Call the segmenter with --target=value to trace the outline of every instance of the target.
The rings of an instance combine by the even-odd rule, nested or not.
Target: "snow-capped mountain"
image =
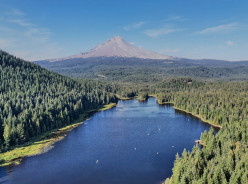
[[[115,36],[105,42],[100,44],[94,48],[82,53],[71,56],[65,58],[61,58],[48,60],[49,62],[64,60],[78,58],[82,58],[101,57],[121,57],[134,58],[155,59],[173,59],[173,57],[157,53],[156,52],[142,49],[131,44],[122,39],[120,36]]]

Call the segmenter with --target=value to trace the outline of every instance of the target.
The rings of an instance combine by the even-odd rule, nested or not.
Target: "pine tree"
[[[19,124],[18,123],[17,128],[18,139],[19,137],[18,141],[19,139],[19,144],[22,143],[26,141],[26,137],[23,124]]]
[[[7,124],[4,129],[4,133],[3,136],[4,138],[5,148],[8,149],[10,145],[11,139],[11,128],[9,124]]]

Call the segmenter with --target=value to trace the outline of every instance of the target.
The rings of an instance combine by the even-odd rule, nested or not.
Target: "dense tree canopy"
[[[116,98],[112,92],[112,87],[109,85],[95,81],[85,80],[77,81],[46,70],[35,64],[30,63],[14,57],[0,50],[0,135],[0,150],[2,151],[6,150],[15,145],[21,144],[38,135],[55,128],[61,127],[68,124],[73,120],[78,118],[79,114],[103,104],[107,104],[111,102],[116,102]]]
[[[158,81],[164,77],[155,77],[145,70],[140,75],[136,66],[134,71],[119,69],[123,72],[112,71],[111,76],[119,82],[118,84],[109,84],[97,81],[76,79],[71,79],[46,70],[37,65],[22,60],[14,57],[0,50],[0,151],[5,151],[13,146],[21,144],[49,130],[67,125],[73,120],[78,118],[79,114],[104,104],[117,101],[116,95],[121,98],[128,98],[136,96],[141,101],[147,99],[148,94],[156,96],[158,103],[173,103],[174,107],[184,111],[189,112],[212,124],[222,127],[215,136],[213,128],[209,132],[205,131],[201,136],[202,149],[197,145],[193,148],[191,152],[186,150],[181,154],[176,156],[173,170],[173,174],[170,179],[166,180],[167,183],[247,183],[248,181],[248,81],[237,82],[211,81],[213,82],[200,81],[189,78],[168,78],[162,82],[157,83],[152,85],[144,83],[139,83],[137,79],[146,77],[144,81]],[[224,70],[200,68],[199,72],[193,75],[206,76],[225,76],[229,69]],[[169,70],[173,73],[185,73],[189,76],[195,69],[178,69]],[[131,77],[130,82],[123,84],[122,74],[126,76],[125,72],[130,73],[127,76]],[[106,72],[105,75],[99,77],[109,77]],[[158,73],[164,73],[160,69]]]
[[[186,78],[181,78],[177,79],[170,79],[154,86],[151,90],[154,93],[158,96],[157,100],[161,103],[168,102],[173,103],[175,107],[199,116],[205,120],[216,125],[221,125],[222,127],[216,136],[212,128],[209,132],[204,132],[201,137],[201,141],[204,145],[201,150],[197,144],[191,152],[184,151],[181,156],[177,155],[174,165],[172,177],[165,182],[170,183],[236,183],[248,183],[248,116],[248,97],[247,93],[248,89],[248,82],[200,82]]]

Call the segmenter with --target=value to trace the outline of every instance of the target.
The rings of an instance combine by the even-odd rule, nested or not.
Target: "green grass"
[[[147,98],[142,97],[138,96],[135,96],[135,97],[139,102],[143,102],[147,101]]]
[[[102,111],[110,109],[116,106],[116,103],[109,103],[111,104],[103,105],[105,106],[101,108],[100,111]]]
[[[29,141],[24,144],[17,147],[11,148],[13,149],[7,152],[1,153],[0,154],[0,166],[5,166],[15,164],[20,164],[21,160],[25,157],[36,155],[43,153],[52,148],[54,143],[61,140],[62,139],[66,136],[69,131],[83,123],[89,116],[91,113],[110,109],[117,105],[115,104],[117,103],[111,103],[106,105],[100,106],[98,108],[90,110],[80,115],[80,117],[69,125],[62,128],[52,130],[41,135]]]
[[[115,96],[120,100],[132,100],[134,98],[130,97],[122,97],[118,95]]]

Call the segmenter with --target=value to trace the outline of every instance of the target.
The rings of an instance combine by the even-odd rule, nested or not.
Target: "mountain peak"
[[[112,41],[125,41],[119,36],[114,36],[109,40]]]
[[[172,57],[160,54],[152,51],[144,50],[133,45],[127,42],[119,36],[113,36],[112,38],[90,50],[86,52],[82,53],[81,53],[83,58],[96,57],[122,57],[135,58],[154,59],[172,59]]]
[[[168,56],[151,51],[145,50],[142,49],[131,44],[127,42],[119,36],[115,36],[105,42],[98,45],[94,48],[76,55],[65,58],[55,59],[49,61],[57,61],[75,58],[82,58],[101,57],[122,57],[133,58],[154,59],[173,59],[173,57]]]
[[[124,39],[123,39],[119,36],[113,36],[112,38],[105,42],[105,43],[108,42],[113,43],[124,44],[125,43]]]

